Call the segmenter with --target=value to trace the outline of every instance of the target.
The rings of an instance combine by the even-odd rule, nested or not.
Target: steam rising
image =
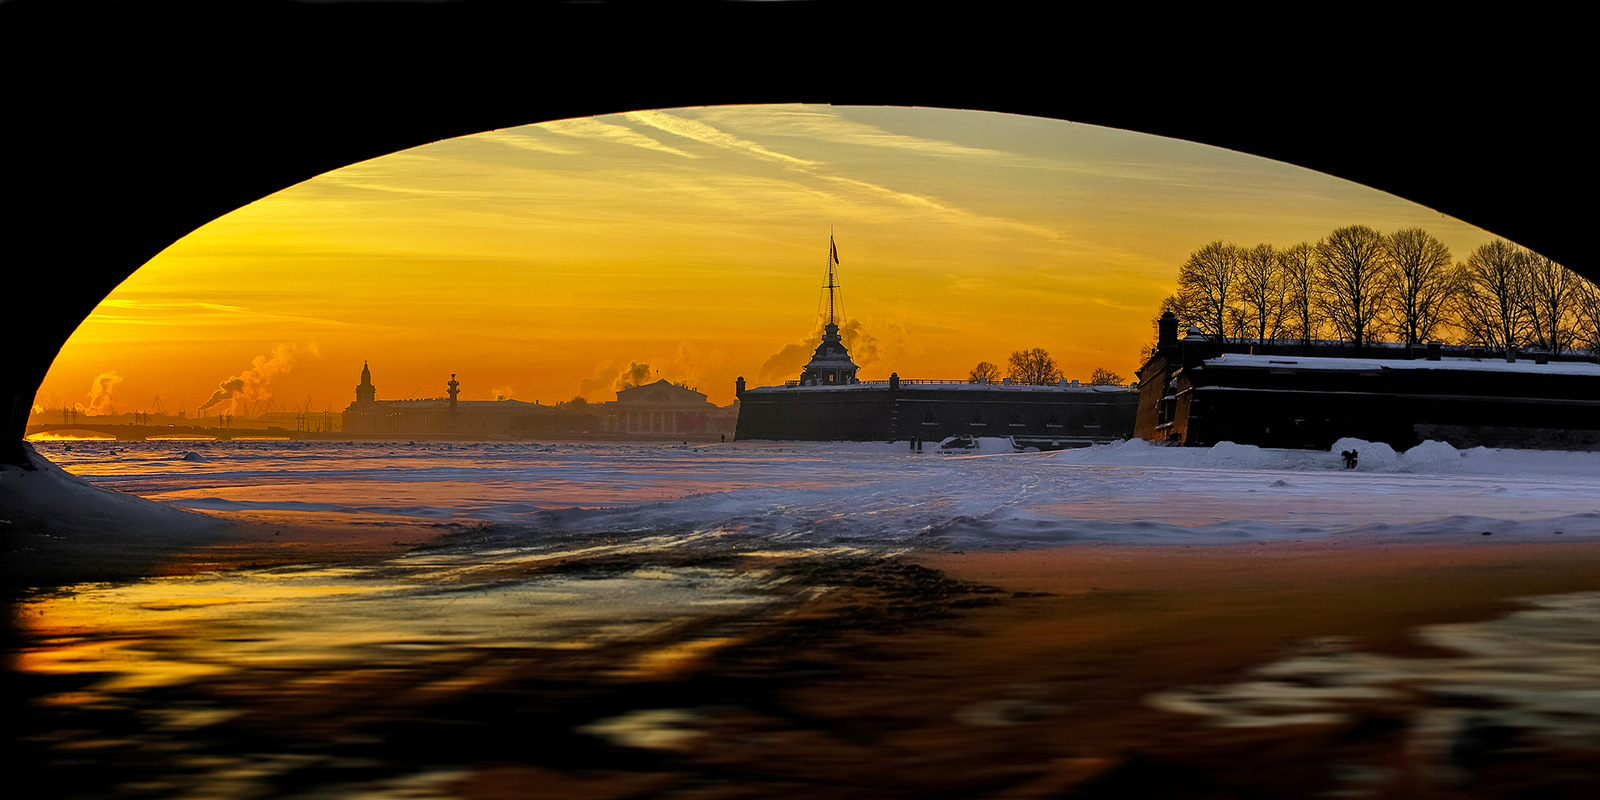
[[[601,394],[618,391],[651,382],[653,371],[648,363],[631,361],[626,369],[618,366],[615,362],[607,360],[596,367],[592,376],[581,381],[578,395],[587,397],[593,394]]]
[[[813,333],[805,339],[787,344],[764,362],[757,374],[757,382],[789,380],[799,378],[802,369],[822,340],[823,326],[820,320]],[[862,323],[856,319],[847,319],[840,327],[841,338],[857,367],[864,367],[879,360],[881,353],[877,338],[866,332]]]
[[[595,367],[591,376],[580,381],[578,395],[593,401],[609,400],[608,394],[653,382],[664,376],[675,384],[687,387],[699,382],[706,357],[685,341],[679,345],[675,354],[646,361],[630,360],[625,368],[608,359]]]
[[[199,407],[198,411],[202,416],[210,409],[225,403],[226,407],[218,410],[219,414],[237,414],[242,412],[247,416],[254,410],[262,408],[272,397],[272,384],[275,379],[291,370],[299,353],[305,350],[314,356],[321,355],[315,343],[307,346],[283,344],[273,348],[270,356],[255,356],[250,368],[221,382],[212,396]]]
[[[631,362],[630,367],[619,376],[614,387],[619,390],[635,387],[650,382],[651,368],[647,363]]]
[[[90,401],[85,410],[87,414],[94,415],[111,414],[115,413],[112,407],[112,396],[116,386],[124,380],[116,371],[112,370],[101,373],[93,379],[90,390]]]

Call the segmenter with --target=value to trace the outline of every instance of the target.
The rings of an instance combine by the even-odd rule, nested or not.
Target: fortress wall
[[[1228,369],[1212,365],[1180,375],[1180,412],[1187,426],[1184,444],[1205,446],[1225,441],[1269,447],[1325,449],[1341,437],[1355,437],[1405,450],[1429,438],[1441,439],[1459,448],[1492,442],[1494,446],[1552,446],[1588,449],[1600,433],[1600,377],[1531,372],[1498,374],[1446,369],[1305,372],[1279,375],[1263,370]],[[1565,445],[1540,432],[1551,428],[1584,433]]]
[[[1131,437],[1139,398],[1134,391],[1101,392],[1081,389],[1052,390],[1035,387],[946,387],[903,384],[897,391],[878,387],[769,389],[748,391],[742,396],[736,434],[738,440],[894,441],[917,437],[931,442],[958,435],[1001,437],[1016,436],[1102,441]]]

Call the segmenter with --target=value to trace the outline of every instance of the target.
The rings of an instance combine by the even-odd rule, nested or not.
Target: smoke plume
[[[315,344],[306,346],[283,344],[273,348],[270,356],[255,356],[250,368],[221,382],[214,394],[199,407],[198,412],[202,416],[211,408],[226,404],[223,408],[217,409],[219,414],[237,414],[242,412],[248,416],[252,409],[264,406],[272,397],[272,384],[274,380],[291,370],[301,350],[309,351],[313,355],[320,355]]]
[[[594,395],[602,393],[614,385],[618,378],[620,371],[613,361],[607,360],[598,365],[590,377],[580,380],[578,396],[595,399]]]
[[[798,379],[803,368],[822,341],[823,325],[820,321],[812,334],[801,341],[789,343],[767,359],[757,373],[757,382],[778,381]],[[840,336],[852,359],[858,367],[865,367],[879,360],[881,356],[878,340],[864,329],[864,325],[857,319],[847,319],[840,327]]]
[[[112,396],[116,386],[124,380],[115,370],[101,373],[93,379],[90,390],[90,401],[84,412],[90,415],[99,415],[113,413],[112,404]]]
[[[649,364],[638,362],[631,362],[629,368],[621,373],[616,380],[614,387],[618,391],[650,383],[652,371]]]
[[[701,376],[701,365],[706,359],[690,343],[680,343],[674,355],[652,357],[649,362],[630,360],[626,369],[610,359],[597,365],[590,377],[580,380],[578,395],[592,401],[606,401],[612,399],[609,395],[615,392],[651,383],[663,377],[680,386],[690,386],[698,382]]]

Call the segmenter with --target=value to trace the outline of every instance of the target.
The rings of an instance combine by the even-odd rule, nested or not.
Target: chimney
[[[1178,340],[1178,321],[1173,312],[1169,311],[1162,314],[1158,322],[1158,349],[1164,349],[1176,345]]]
[[[899,378],[897,373],[891,373],[889,380],[889,387],[891,391],[896,391],[899,387]]]

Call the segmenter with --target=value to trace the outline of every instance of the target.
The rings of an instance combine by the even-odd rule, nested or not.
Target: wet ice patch
[[[1593,623],[1600,610],[1600,593],[1587,592],[1528,599],[1534,608],[1489,621],[1426,626],[1417,635],[1423,642],[1458,654],[1443,658],[1401,658],[1358,651],[1343,643],[1316,643],[1301,653],[1255,668],[1246,681],[1221,686],[1191,687],[1153,694],[1147,701],[1155,707],[1174,713],[1204,717],[1221,727],[1254,728],[1346,723],[1378,704],[1391,709],[1397,702],[1412,706],[1418,722],[1411,727],[1412,750],[1446,755],[1478,729],[1495,728],[1523,731],[1554,745],[1600,748],[1600,628]]]
[[[685,749],[704,734],[694,728],[701,715],[685,709],[642,709],[599,720],[576,728],[578,732],[597,737],[618,746],[643,749],[674,750]]]

